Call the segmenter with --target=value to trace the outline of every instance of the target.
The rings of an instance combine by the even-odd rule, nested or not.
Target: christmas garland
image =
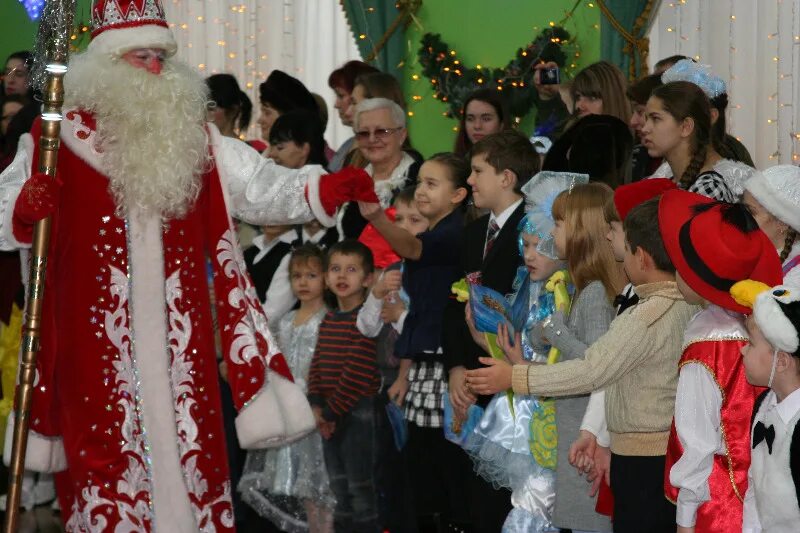
[[[566,62],[569,52],[566,48],[571,45],[569,32],[559,26],[553,26],[545,29],[526,47],[518,49],[515,57],[503,68],[482,67],[466,68],[458,58],[456,52],[444,42],[439,34],[426,33],[421,40],[422,45],[418,53],[422,71],[430,80],[434,90],[434,97],[449,105],[447,116],[452,118],[460,116],[465,101],[472,92],[479,89],[493,89],[504,92],[511,116],[521,117],[527,114],[536,101],[537,93],[533,83],[534,75],[534,66],[543,62],[555,62],[562,69]]]

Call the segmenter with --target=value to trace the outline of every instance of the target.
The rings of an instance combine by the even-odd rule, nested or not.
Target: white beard
[[[200,192],[202,175],[209,165],[208,138],[205,125],[208,96],[206,85],[200,76],[187,65],[173,59],[166,59],[160,76],[106,55],[88,51],[71,58],[65,81],[65,108],[81,108],[94,114],[97,126],[97,148],[102,154],[102,167],[109,180],[109,189],[115,202],[117,215],[125,217],[133,207],[142,214],[159,215],[163,218],[181,218],[190,209]]]

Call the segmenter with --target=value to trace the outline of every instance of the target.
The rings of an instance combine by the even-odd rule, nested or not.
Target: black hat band
[[[690,226],[695,217],[693,217],[681,227],[679,234],[679,245],[686,261],[689,266],[701,280],[715,289],[728,293],[731,287],[735,284],[737,280],[731,280],[721,277],[714,273],[711,269],[702,259],[699,255],[691,240],[690,231]]]

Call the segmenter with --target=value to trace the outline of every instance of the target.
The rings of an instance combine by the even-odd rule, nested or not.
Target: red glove
[[[33,228],[35,223],[53,214],[56,210],[59,200],[62,182],[58,177],[54,179],[43,173],[37,173],[27,180],[20,191],[15,204],[12,220],[12,229],[14,236],[19,242],[28,243],[32,242]]]
[[[337,172],[321,176],[319,183],[319,198],[327,214],[333,215],[338,207],[346,202],[356,200],[377,203],[378,199],[374,192],[374,183],[372,179],[363,169],[352,166],[348,166]]]

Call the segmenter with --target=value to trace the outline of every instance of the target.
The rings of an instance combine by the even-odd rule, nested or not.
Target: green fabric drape
[[[399,12],[395,5],[395,0],[340,0],[362,57],[367,58],[397,17]],[[401,69],[401,63],[405,56],[405,24],[401,24],[395,31],[380,51],[376,59],[369,63],[384,72],[389,73],[400,79]]]
[[[631,44],[613,23],[604,12],[601,18],[601,57],[618,66],[629,79],[637,79],[647,72],[647,65],[642,63],[642,59],[646,60],[648,43],[645,38],[653,19],[657,12],[661,0],[599,0],[603,5],[624,30],[632,37],[638,41],[637,45]],[[643,47],[643,55],[636,49]],[[631,69],[631,61],[635,62]]]

